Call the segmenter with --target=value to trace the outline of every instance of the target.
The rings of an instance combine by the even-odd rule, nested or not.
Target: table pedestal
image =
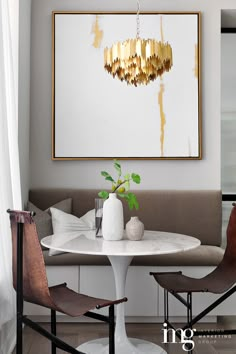
[[[157,345],[153,343],[146,341],[138,339],[128,338],[126,333],[125,322],[125,303],[122,303],[116,306],[117,310],[116,322],[115,335],[115,353],[118,354],[166,354],[166,351]],[[117,299],[125,297],[125,287],[126,279],[128,268],[134,256],[108,256],[113,269],[115,281],[116,289],[116,297]],[[103,339],[94,340],[83,344],[76,349],[80,350],[88,354],[108,354],[108,338],[101,338]]]
[[[138,339],[130,338],[123,343],[119,343],[115,342],[115,354],[167,354],[166,351],[159,346],[153,343]],[[108,338],[99,339],[87,342],[79,346],[77,349],[87,354],[109,354]]]

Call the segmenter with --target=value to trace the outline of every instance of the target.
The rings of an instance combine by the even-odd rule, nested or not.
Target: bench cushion
[[[140,256],[134,257],[131,265],[148,266],[217,266],[220,261],[222,260],[224,252],[222,248],[215,246],[200,246],[197,248],[189,251],[176,253],[175,254],[154,256]],[[43,251],[45,261],[46,265],[58,265],[62,266],[67,265],[110,265],[108,258],[106,256],[102,256],[71,254],[67,253],[55,256],[49,256],[47,251]]]

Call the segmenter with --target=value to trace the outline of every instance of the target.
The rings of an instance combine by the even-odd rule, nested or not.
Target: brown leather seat
[[[35,225],[33,218],[33,213],[24,211],[16,211],[8,210],[10,217],[12,234],[13,260],[13,284],[17,294],[17,354],[22,354],[22,323],[24,323],[40,333],[52,341],[52,353],[55,354],[57,347],[69,353],[82,353],[56,337],[56,311],[75,317],[83,315],[109,323],[109,354],[114,354],[115,350],[114,346],[114,305],[128,300],[125,298],[113,301],[106,299],[102,299],[89,296],[75,292],[67,287],[66,283],[51,287],[48,286],[44,260]],[[43,328],[23,315],[23,300],[51,309],[51,333],[47,331]],[[109,306],[109,316],[101,315],[90,311],[91,310]]]
[[[233,205],[227,229],[227,246],[222,260],[216,268],[211,273],[200,279],[191,278],[182,274],[182,272],[175,272],[151,273],[159,285],[164,288],[164,305],[165,321],[169,327],[173,327],[169,320],[168,292],[170,293],[183,303],[187,308],[188,324],[183,328],[192,328],[192,326],[207,314],[236,291],[236,286],[232,287],[236,282],[236,204]],[[223,294],[220,298],[193,319],[192,318],[192,293],[196,292],[210,292],[216,294]],[[178,293],[187,293],[187,301]],[[228,334],[235,334],[236,330],[230,330],[224,332]],[[200,331],[201,334],[208,334],[208,331]],[[196,330],[193,335],[199,334]],[[212,331],[209,332],[213,335]]]

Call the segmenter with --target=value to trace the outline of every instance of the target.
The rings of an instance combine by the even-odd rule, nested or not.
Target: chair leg
[[[168,332],[169,326],[169,293],[167,289],[164,289],[164,322],[165,322],[167,326],[166,325],[167,333],[167,341],[169,341],[169,330]]]
[[[187,322],[190,329],[192,329],[192,324],[191,326],[192,318],[192,294],[193,293],[189,292],[187,294]]]
[[[189,329],[191,330],[192,328],[192,294],[193,293],[189,292],[187,294],[187,324]],[[193,353],[192,346],[191,349],[188,350],[188,353],[191,354]]]
[[[16,353],[18,354],[22,354],[23,352],[23,347],[22,335],[23,333],[22,328],[23,308],[23,224],[21,223],[17,223],[17,282],[16,297],[17,319],[17,334]]]
[[[51,333],[56,336],[56,311],[51,309]],[[51,342],[51,352],[52,354],[56,354],[56,347],[55,343]]]
[[[168,327],[169,315],[169,306],[168,299],[169,301],[168,296],[168,292],[165,288],[164,291],[164,320],[167,324]]]
[[[23,349],[22,334],[23,334],[22,327],[22,314],[17,314],[17,330],[16,347],[16,354],[21,354],[23,353]]]
[[[115,354],[115,340],[114,336],[115,330],[115,326],[114,309],[114,305],[111,305],[109,308],[109,354]]]

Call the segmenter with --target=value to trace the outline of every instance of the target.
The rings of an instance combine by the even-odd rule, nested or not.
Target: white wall
[[[220,189],[221,185],[220,180],[220,42],[221,8],[236,8],[235,0],[161,0],[155,3],[151,0],[142,0],[141,5],[142,11],[202,11],[202,105],[203,124],[202,128],[203,140],[203,159],[199,161],[127,161],[121,162],[125,170],[140,173],[142,177],[142,189],[158,188],[177,189]],[[105,185],[99,174],[102,169],[111,169],[111,161],[51,161],[51,10],[71,10],[84,11],[88,10],[101,11],[136,11],[136,0],[102,1],[73,0],[32,0],[32,28],[31,51],[31,142],[30,146],[31,152],[31,187],[61,187],[100,188]]]
[[[22,191],[23,202],[25,203],[28,197],[29,179],[29,137],[30,115],[30,41],[31,19],[31,0],[21,0],[19,3],[19,102],[18,110],[19,118],[19,140],[20,162],[21,185]]]

